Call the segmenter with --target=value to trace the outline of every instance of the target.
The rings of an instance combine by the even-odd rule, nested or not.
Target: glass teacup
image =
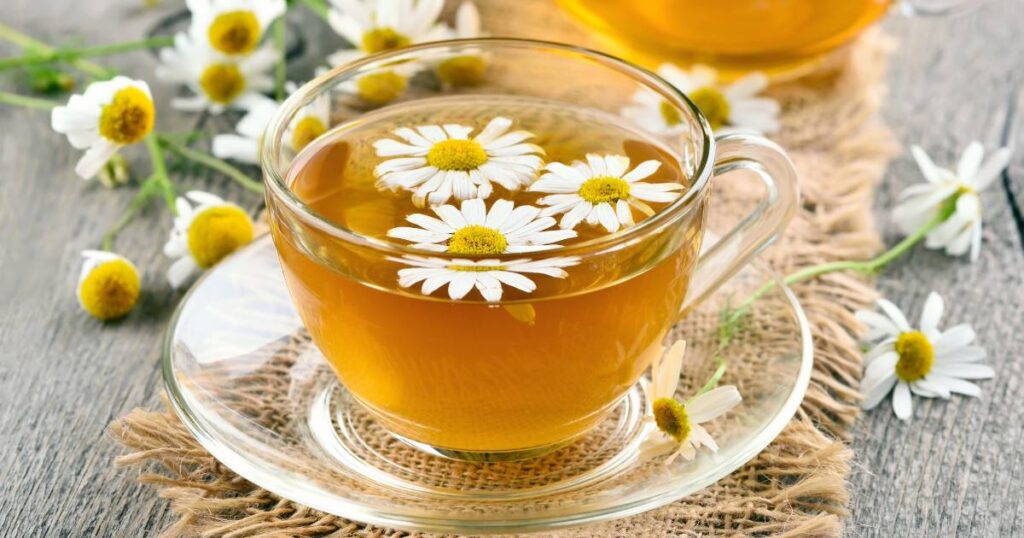
[[[401,439],[439,455],[481,461],[523,458],[559,447],[597,425],[639,379],[682,314],[731,275],[780,233],[794,212],[798,197],[795,171],[780,147],[756,135],[732,135],[716,138],[696,106],[658,76],[613,57],[570,46],[525,40],[482,39],[440,42],[398,50],[342,66],[308,83],[284,103],[265,133],[261,149],[270,225],[290,293],[309,333],[348,391],[387,429]],[[458,253],[451,240],[441,251],[427,251],[380,234],[365,232],[380,221],[399,222],[404,215],[388,215],[395,202],[411,195],[403,190],[361,191],[358,200],[337,193],[380,164],[372,144],[396,129],[413,127],[428,117],[446,125],[518,110],[520,126],[562,133],[537,140],[547,159],[585,159],[577,145],[602,133],[558,131],[570,112],[603,118],[635,135],[611,142],[624,155],[660,161],[662,174],[685,184],[685,192],[652,215],[611,233],[593,235],[556,249],[482,255]],[[713,176],[744,169],[764,181],[762,200],[748,217],[700,255]],[[637,91],[653,92],[680,121],[671,135],[646,133],[618,115]],[[296,155],[292,144],[297,116],[325,95],[333,102],[332,129]],[[381,87],[364,81],[398,80],[385,100],[364,91]],[[499,199],[523,195],[498,188],[484,200],[493,209]],[[336,200],[347,212],[335,214],[323,199]]]

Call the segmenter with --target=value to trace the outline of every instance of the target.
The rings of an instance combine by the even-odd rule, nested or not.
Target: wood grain
[[[947,297],[947,323],[972,322],[996,369],[997,379],[983,383],[984,398],[947,401],[915,400],[915,420],[903,424],[884,406],[865,414],[854,433],[858,463],[851,479],[853,515],[846,528],[849,536],[1008,536],[1024,534],[1024,411],[1024,367],[1021,363],[1024,239],[1011,202],[1024,203],[1024,38],[1024,1],[991,1],[967,15],[947,20],[904,20],[894,16],[885,25],[902,43],[892,62],[885,116],[905,144],[921,143],[941,162],[952,162],[967,142],[978,137],[991,147],[1015,129],[1015,157],[1006,179],[984,193],[987,230],[981,259],[973,264],[919,248],[887,270],[879,284],[886,294],[905,308],[915,310],[931,289]],[[48,128],[47,114],[0,106],[0,299],[0,534],[7,536],[139,536],[155,534],[173,519],[165,502],[110,463],[121,449],[106,433],[107,423],[136,406],[156,406],[160,385],[158,365],[160,334],[179,295],[167,288],[163,272],[170,263],[159,253],[170,223],[166,212],[155,206],[119,240],[117,247],[145,269],[144,286],[147,291],[135,312],[123,322],[103,325],[82,314],[73,298],[81,249],[90,248],[131,199],[130,191],[111,191],[76,178],[71,169],[79,154]],[[55,45],[75,40],[97,44],[140,36],[175,4],[151,12],[137,7],[139,2],[5,0],[3,21]],[[877,202],[879,223],[887,242],[896,240],[887,212],[900,189],[921,179],[909,156],[894,161]],[[209,189],[254,207],[258,198],[206,174],[181,180],[183,188]],[[338,43],[317,20],[301,19],[312,58]],[[152,80],[153,58],[140,51],[109,62],[128,74]],[[191,119],[164,106],[159,109],[161,130],[188,129]],[[148,169],[141,147],[128,151],[137,170]],[[173,89],[154,83],[159,103],[167,103]],[[3,76],[0,88],[22,90],[10,76]],[[312,64],[297,65],[292,76],[309,75]],[[0,45],[0,56],[15,52]]]

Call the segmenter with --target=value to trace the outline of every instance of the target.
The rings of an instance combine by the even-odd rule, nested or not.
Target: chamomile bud
[[[84,261],[77,285],[77,296],[80,304],[87,313],[100,320],[109,320],[123,317],[131,311],[139,297],[141,286],[140,275],[135,265],[127,259],[112,252],[95,250],[82,251]]]
[[[168,270],[168,279],[173,288],[181,287],[197,271],[211,268],[228,255],[251,241],[254,236],[254,226],[251,218],[241,207],[208,193],[190,190],[185,197],[178,197],[176,204],[178,212],[169,239],[164,248],[166,255],[177,259]]]

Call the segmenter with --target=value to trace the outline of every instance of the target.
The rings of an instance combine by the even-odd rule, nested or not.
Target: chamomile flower
[[[295,153],[299,152],[326,132],[331,127],[331,97],[330,92],[323,92],[317,96],[308,104],[303,107],[292,119],[284,135],[285,141]]]
[[[184,197],[179,197],[176,202],[177,213],[169,239],[164,247],[164,254],[177,259],[168,270],[168,279],[172,287],[178,288],[188,280],[197,270],[210,268],[240,247],[250,242],[255,234],[252,219],[241,207],[208,193],[190,190]]]
[[[926,248],[943,249],[949,255],[958,256],[970,251],[970,260],[975,261],[980,253],[982,230],[982,207],[978,193],[988,187],[1008,165],[1011,157],[1011,149],[1004,147],[997,149],[988,160],[984,160],[984,148],[980,142],[974,141],[966,147],[955,171],[937,166],[920,146],[913,146],[911,151],[926,181],[909,187],[900,194],[900,202],[894,209],[895,221],[903,233],[911,234],[939,215],[948,213],[946,219],[938,226],[927,234],[925,244]]]
[[[141,141],[152,131],[155,120],[155,109],[150,89],[144,81],[119,76],[107,81],[94,82],[81,94],[72,95],[66,105],[53,108],[50,124],[55,131],[66,135],[71,145],[78,149],[87,149],[75,167],[76,174],[85,179],[90,179],[96,175],[121,147]]]
[[[274,100],[261,96],[252,100],[249,105],[248,110],[235,126],[236,133],[223,133],[214,136],[211,143],[211,151],[214,156],[223,159],[229,159],[249,164],[258,164],[258,153],[260,141],[268,125],[277,111],[279,104]]]
[[[487,302],[501,301],[504,284],[529,294],[536,289],[536,283],[525,275],[534,274],[563,279],[569,274],[562,268],[578,265],[578,257],[557,257],[540,260],[519,259],[505,262],[495,259],[478,260],[458,259],[449,260],[432,257],[405,256],[391,259],[412,267],[398,270],[399,285],[405,289],[422,282],[421,293],[429,296],[442,287],[447,286],[448,296],[454,300],[460,300],[475,288]]]
[[[868,342],[878,342],[868,353],[865,360],[865,371],[860,390],[865,398],[861,406],[866,410],[875,407],[892,390],[892,408],[899,419],[906,420],[912,416],[911,394],[932,398],[948,398],[952,392],[976,397],[980,395],[980,387],[966,380],[991,378],[994,374],[991,368],[977,362],[987,357],[984,349],[972,344],[976,334],[968,324],[961,324],[943,331],[938,328],[945,304],[937,293],[933,292],[927,298],[922,311],[919,329],[912,328],[901,310],[891,302],[882,299],[877,302],[885,315],[872,311],[858,311],[855,316],[870,329],[863,339]]]
[[[374,143],[377,156],[389,158],[375,167],[378,188],[401,189],[413,192],[412,199],[417,206],[444,204],[453,196],[458,200],[488,198],[493,191],[492,181],[512,192],[530,184],[543,163],[540,155],[544,152],[538,145],[524,142],[534,134],[523,130],[508,132],[513,122],[505,117],[495,117],[475,137],[470,138],[473,127],[454,124],[420,126],[413,128],[401,127],[392,133],[402,140],[382,139]]]
[[[205,43],[214,50],[225,55],[243,55],[251,53],[262,41],[268,27],[276,19],[285,13],[286,5],[285,0],[186,0],[186,4],[192,15],[191,31],[196,42]]]
[[[696,65],[688,73],[671,64],[664,64],[656,71],[660,76],[690,98],[698,106],[715,132],[745,130],[763,133],[772,133],[779,129],[778,117],[780,108],[776,101],[757,95],[768,86],[767,77],[761,73],[751,73],[728,85],[717,84],[717,71],[706,66]],[[678,134],[687,128],[677,110],[655,92],[640,90],[632,98],[633,103],[622,110],[622,115],[631,119],[647,130],[668,135]]]
[[[513,202],[505,200],[496,200],[488,211],[482,199],[463,200],[460,210],[450,204],[432,208],[438,218],[423,214],[411,214],[405,219],[418,227],[396,227],[387,232],[387,236],[411,242],[417,248],[430,251],[473,256],[524,253],[560,248],[556,243],[577,236],[576,232],[571,230],[546,230],[557,223],[553,218],[539,216],[540,209],[532,206],[514,206]]]
[[[444,85],[451,87],[474,86],[484,81],[486,70],[486,59],[483,54],[471,50],[459,55],[447,57],[438,63],[436,67],[436,72],[439,79]],[[455,15],[455,25],[449,37],[453,39],[468,39],[482,36],[480,15],[474,3],[467,1],[461,4]]]
[[[551,193],[537,201],[546,206],[541,215],[563,214],[559,226],[564,229],[572,229],[583,220],[592,225],[601,224],[609,233],[617,231],[621,226],[633,226],[632,207],[649,216],[655,211],[644,202],[667,203],[679,197],[684,186],[678,183],[646,183],[639,180],[649,177],[659,169],[660,162],[653,160],[644,161],[628,172],[630,160],[627,156],[587,154],[585,162],[577,162],[571,166],[561,163],[549,163],[545,168],[546,172],[528,188],[530,192]]]
[[[161,64],[157,69],[157,76],[163,80],[187,85],[194,93],[192,97],[172,99],[172,106],[180,110],[193,111],[208,109],[211,113],[218,114],[229,108],[247,108],[265,92],[270,91],[274,84],[270,69],[277,63],[278,55],[270,44],[261,46],[248,55],[236,57],[221,54],[202,46],[186,33],[176,35],[174,48],[165,48],[160,51]]]
[[[85,260],[78,279],[77,296],[79,303],[86,312],[100,320],[108,320],[123,317],[133,308],[139,298],[141,282],[138,270],[132,262],[121,256],[111,252],[95,250],[86,250],[81,253]]]
[[[687,460],[694,459],[697,449],[705,447],[714,452],[718,450],[718,445],[702,425],[723,415],[743,400],[735,386],[725,386],[717,387],[696,396],[684,403],[680,403],[675,397],[686,347],[685,341],[679,340],[674,343],[661,359],[651,365],[651,382],[646,388],[646,398],[649,403],[648,413],[657,426],[659,431],[652,431],[641,448],[641,452],[649,457],[665,453],[670,453],[664,464],[671,464],[675,458],[680,456]]]
[[[337,67],[368,55],[406,47],[410,45],[445,39],[449,37],[450,28],[438,21],[445,0],[331,0],[331,8],[328,14],[328,23],[335,31],[352,44],[354,48],[341,50],[328,56],[327,60],[330,65]],[[396,66],[392,69],[382,70],[339,85],[339,90],[357,95],[371,105],[383,105],[399,97],[406,89],[409,78],[424,66],[414,62]]]

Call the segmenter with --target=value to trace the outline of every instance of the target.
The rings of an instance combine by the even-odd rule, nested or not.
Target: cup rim
[[[280,162],[281,144],[292,117],[322,91],[332,91],[328,86],[338,78],[371,65],[395,61],[410,54],[454,47],[484,49],[498,47],[555,51],[588,58],[634,79],[659,93],[676,108],[691,115],[701,127],[702,149],[693,182],[683,195],[655,214],[618,231],[552,250],[530,253],[531,258],[591,255],[617,249],[662,228],[688,212],[703,195],[710,183],[713,157],[715,153],[715,137],[708,121],[696,104],[681,91],[654,72],[609,54],[592,49],[550,41],[521,38],[486,37],[466,39],[451,39],[414,45],[368,56],[331,69],[313,78],[295,91],[277,108],[260,141],[258,157],[267,188],[265,196],[283,204],[307,224],[334,238],[393,256],[416,256],[453,257],[449,254],[429,252],[383,238],[368,236],[346,228],[319,214],[299,198],[286,184],[287,168]],[[520,253],[481,256],[459,255],[464,258],[506,260],[525,257]]]

